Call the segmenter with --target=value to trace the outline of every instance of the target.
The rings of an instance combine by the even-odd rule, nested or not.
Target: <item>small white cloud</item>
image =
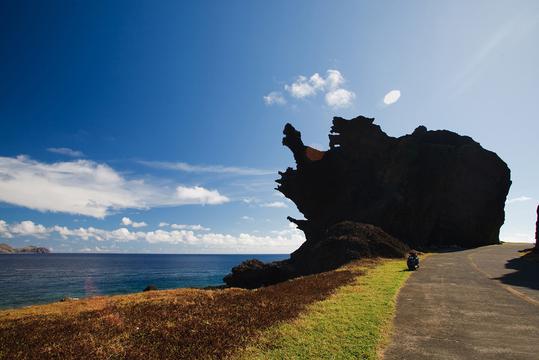
[[[170,227],[174,229],[180,230],[184,230],[203,231],[209,231],[212,229],[203,226],[199,224],[195,225],[181,224],[171,224]]]
[[[178,186],[176,189],[176,194],[178,201],[182,204],[212,204],[210,205],[218,204],[222,204],[228,202],[229,198],[220,194],[217,190],[209,190],[199,186],[191,187]]]
[[[135,228],[138,228],[147,226],[148,225],[144,222],[135,222],[131,220],[131,219],[127,217],[123,217],[121,223],[126,226],[131,226]]]
[[[401,92],[398,90],[392,90],[385,95],[383,100],[384,104],[389,105],[390,105],[398,101],[401,95]]]
[[[333,90],[325,94],[325,98],[327,105],[328,105],[334,108],[340,108],[349,107],[352,103],[356,95],[352,92],[341,88],[339,89]]]
[[[71,157],[84,157],[84,153],[81,151],[75,150],[68,148],[63,147],[61,148],[47,148],[47,151],[58,154]]]
[[[264,203],[260,205],[261,207],[272,208],[287,208],[288,206],[283,202],[279,201],[275,201],[275,202]]]
[[[241,217],[242,220],[249,221],[253,221],[254,219],[255,218],[245,215]]]
[[[341,108],[350,106],[355,98],[355,93],[345,89],[343,87],[345,80],[340,71],[333,69],[329,69],[326,73],[326,78],[317,73],[313,74],[310,78],[301,75],[297,77],[296,81],[291,84],[286,84],[284,87],[291,97],[301,99],[317,95],[319,93],[325,94],[325,100],[328,105],[334,108]]]
[[[170,225],[169,223],[165,222],[160,222],[158,226],[161,227],[165,227]]]
[[[285,85],[285,90],[289,92],[291,96],[298,98],[303,98],[315,95],[317,88],[315,88],[305,76],[299,76],[295,82],[289,85]],[[314,74],[317,75],[319,74]]]
[[[507,204],[510,204],[520,202],[525,202],[531,200],[532,200],[532,198],[527,196],[521,196],[519,197],[513,198],[507,201]]]
[[[311,76],[309,80],[310,84],[314,89],[315,90],[323,89],[326,83],[326,80],[317,73],[315,73],[315,74]]]
[[[342,85],[344,84],[345,80],[341,73],[337,70],[336,70],[331,69],[327,71],[326,84],[329,90],[333,90],[338,88]]]
[[[10,232],[7,224],[4,220],[0,220],[0,237],[5,238],[11,238],[12,236]]]
[[[281,92],[276,91],[272,91],[267,95],[263,97],[264,101],[266,105],[285,105],[286,101]]]
[[[47,228],[40,224],[35,224],[34,222],[26,220],[28,221],[23,221],[10,227],[11,234],[21,236],[29,236],[40,237],[48,233],[49,231]]]

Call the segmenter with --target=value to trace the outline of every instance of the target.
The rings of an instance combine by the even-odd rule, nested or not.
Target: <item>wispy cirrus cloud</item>
[[[203,165],[191,164],[183,162],[150,161],[145,161],[141,160],[137,162],[148,167],[170,170],[174,170],[191,173],[208,173],[227,174],[251,176],[274,175],[277,171],[272,170],[242,167],[215,165]]]
[[[82,151],[70,149],[65,147],[55,148],[52,147],[47,149],[48,152],[54,153],[66,156],[73,157],[77,158],[84,157],[84,153]]]
[[[507,204],[511,204],[521,202],[525,202],[531,200],[532,200],[532,198],[527,196],[521,196],[513,198],[507,200]]]
[[[207,204],[212,205],[226,203],[229,199],[217,191],[197,186],[170,186],[138,179],[129,179],[105,164],[100,164],[87,160],[77,160],[65,162],[45,163],[33,160],[25,156],[12,157],[0,157],[0,201],[36,210],[77,214],[99,218],[103,218],[115,210],[130,208],[145,208],[199,204]]]
[[[288,204],[287,206],[284,202],[278,201],[274,201],[276,202],[272,202],[264,203],[260,204],[261,207],[272,208],[288,208]]]

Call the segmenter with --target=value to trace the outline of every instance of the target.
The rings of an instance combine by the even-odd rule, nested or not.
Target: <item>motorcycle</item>
[[[408,257],[407,262],[407,264],[409,271],[414,271],[418,269],[419,267],[419,260],[418,256],[414,254],[410,254]]]

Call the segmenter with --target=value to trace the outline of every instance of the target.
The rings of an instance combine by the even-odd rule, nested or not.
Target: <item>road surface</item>
[[[393,336],[384,354],[386,360],[403,359],[539,359],[539,264],[524,260],[518,251],[532,246],[532,244],[505,244],[484,247],[470,250],[431,255],[422,262],[420,270],[412,275],[399,294]]]

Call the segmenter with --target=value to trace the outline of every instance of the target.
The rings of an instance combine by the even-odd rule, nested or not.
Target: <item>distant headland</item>
[[[50,253],[49,249],[44,247],[28,246],[20,248],[15,248],[7,244],[3,243],[4,244],[0,244],[0,254],[11,254],[30,253],[34,253],[41,254]]]

